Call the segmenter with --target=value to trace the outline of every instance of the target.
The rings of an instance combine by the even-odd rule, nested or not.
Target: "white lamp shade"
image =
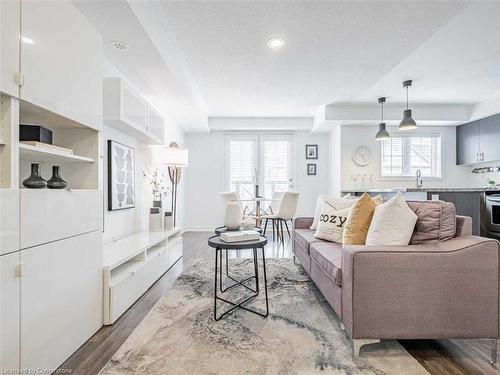
[[[188,167],[188,150],[175,147],[171,147],[164,149],[163,156],[163,163],[168,166],[183,167]]]

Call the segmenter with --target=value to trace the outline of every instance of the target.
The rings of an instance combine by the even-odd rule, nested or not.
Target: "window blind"
[[[440,133],[432,134],[413,134],[397,135],[392,134],[390,139],[382,141],[381,150],[381,172],[382,176],[393,177],[414,177],[419,168],[423,176],[430,177],[441,177],[442,166],[441,137]]]
[[[283,192],[288,190],[289,184],[290,163],[289,161],[290,149],[289,151],[290,143],[288,140],[264,140],[263,145],[264,180],[265,184],[264,189],[265,189],[264,196],[268,197],[272,197],[274,192]]]
[[[256,167],[255,142],[252,140],[231,140],[229,143],[229,175],[230,191],[238,192],[242,199],[253,197],[254,181]]]

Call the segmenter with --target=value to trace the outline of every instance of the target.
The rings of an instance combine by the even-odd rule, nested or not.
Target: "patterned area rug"
[[[149,313],[100,373],[104,375],[121,374],[335,374],[428,374],[396,341],[387,341],[363,347],[359,361],[352,363],[352,345],[346,332],[341,330],[338,318],[301,266],[295,265],[291,259],[267,259],[267,267],[270,314],[267,319],[239,309],[216,322],[213,318],[213,263],[201,260],[197,261],[185,271]],[[233,275],[244,276],[253,270],[253,261],[236,259],[229,262]],[[262,310],[265,308],[263,291],[249,306]],[[243,288],[233,288],[234,292],[230,298],[242,297],[249,291]],[[230,307],[221,302],[220,308]]]

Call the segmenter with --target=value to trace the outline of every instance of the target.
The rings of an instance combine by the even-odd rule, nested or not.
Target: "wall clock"
[[[351,157],[353,162],[357,165],[363,167],[369,165],[371,161],[372,155],[371,151],[368,147],[364,146],[359,146],[352,152]]]

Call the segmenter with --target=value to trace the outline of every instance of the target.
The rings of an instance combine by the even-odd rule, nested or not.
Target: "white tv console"
[[[113,324],[146,290],[175,263],[182,257],[182,240],[180,228],[175,228],[174,230],[162,232],[140,232],[104,246],[103,269],[103,296],[104,302],[103,307],[104,311],[103,324],[108,325]]]

